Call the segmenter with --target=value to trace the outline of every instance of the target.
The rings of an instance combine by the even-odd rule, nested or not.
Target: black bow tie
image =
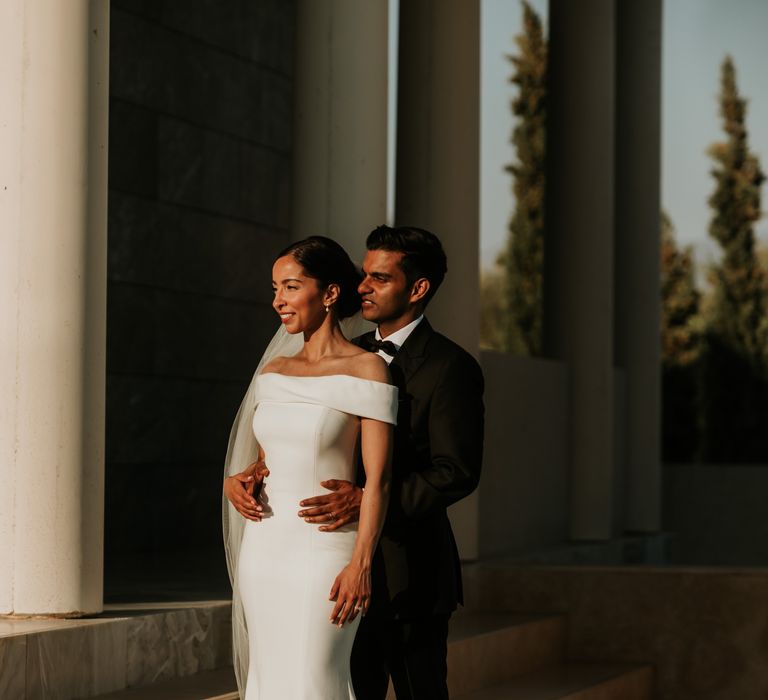
[[[374,337],[368,340],[367,345],[367,349],[372,352],[382,351],[393,358],[397,351],[397,347],[393,342],[385,340],[379,340]]]

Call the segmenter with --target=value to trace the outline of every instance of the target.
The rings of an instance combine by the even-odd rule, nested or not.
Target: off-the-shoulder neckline
[[[381,385],[383,386],[394,387],[394,385],[390,383],[359,377],[354,375],[344,374],[312,375],[292,375],[275,372],[263,372],[258,375],[259,377],[274,376],[296,379],[310,379],[333,378],[338,378],[342,377]]]

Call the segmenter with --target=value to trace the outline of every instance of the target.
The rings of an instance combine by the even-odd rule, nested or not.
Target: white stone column
[[[389,34],[390,0],[298,0],[297,11],[294,120],[293,235],[297,239],[316,234],[328,235],[343,244],[354,260],[362,261],[366,236],[372,229],[386,221],[387,197]]]
[[[440,237],[448,257],[448,275],[427,313],[434,326],[475,355],[479,355],[479,157],[480,13],[478,0],[409,0],[400,6],[397,166],[395,208],[395,224],[424,227]],[[461,555],[466,559],[476,558],[478,550],[478,497],[476,493],[451,508],[451,515]]]
[[[653,533],[661,528],[660,391],[660,196],[661,46],[661,0],[622,0],[617,6],[616,270],[616,338],[617,364],[624,368],[627,394],[625,477],[625,529]]]
[[[0,300],[0,536],[0,613],[69,615],[102,610],[104,390],[105,382],[107,143],[109,0],[71,0],[63,3],[40,0],[6,0],[0,6]]]
[[[616,478],[614,452],[613,324],[614,244],[615,27],[615,0],[551,0],[549,20],[548,164],[546,209],[544,346],[546,355],[564,360],[569,368],[571,404],[570,534],[573,539],[609,539],[614,533],[614,490]]]

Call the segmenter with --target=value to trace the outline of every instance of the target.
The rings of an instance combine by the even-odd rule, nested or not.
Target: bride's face
[[[315,279],[307,276],[302,268],[290,254],[277,259],[273,266],[272,281],[274,295],[273,307],[279,315],[288,332],[293,334],[318,328],[325,319],[324,297]]]

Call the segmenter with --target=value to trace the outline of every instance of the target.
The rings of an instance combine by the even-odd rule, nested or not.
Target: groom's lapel
[[[393,370],[393,378],[395,374],[394,367],[402,371],[404,383],[407,383],[424,362],[427,356],[426,349],[427,344],[434,331],[425,317],[411,333],[393,359],[390,366]]]

